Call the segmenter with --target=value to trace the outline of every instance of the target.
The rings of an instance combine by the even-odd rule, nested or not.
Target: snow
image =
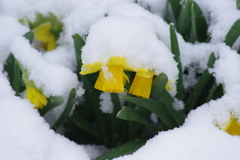
[[[0,159],[44,159],[48,160],[66,159],[68,158],[73,160],[76,159],[88,160],[90,159],[82,147],[70,141],[64,137],[58,134],[54,133],[54,131],[49,129],[49,126],[39,114],[37,110],[32,107],[34,107],[28,100],[19,98],[14,96],[14,92],[11,88],[8,81],[0,72],[0,95],[1,97],[0,102],[0,106],[1,110],[0,117],[1,122],[0,125],[0,143],[5,145],[1,145],[0,150],[1,150]]]
[[[31,103],[23,97],[15,97],[5,73],[0,72],[0,143],[5,145],[0,145],[0,159],[69,159],[73,160],[77,159],[86,160],[96,157],[107,150],[94,146],[82,146],[74,143],[51,130],[49,126],[53,124],[62,112],[67,100],[70,90],[77,87],[77,96],[82,98],[84,91],[78,81],[75,71],[80,71],[76,67],[76,60],[72,36],[75,32],[82,36],[86,43],[83,50],[83,64],[91,64],[95,62],[100,62],[104,64],[113,56],[120,56],[126,58],[128,65],[136,71],[140,68],[146,68],[155,71],[157,75],[162,72],[166,73],[171,80],[176,81],[178,72],[171,51],[169,31],[169,26],[163,19],[165,11],[166,0],[139,0],[140,5],[133,3],[133,0],[72,0],[68,1],[60,0],[0,0],[0,70],[3,71],[3,64],[11,52],[23,67],[28,71],[30,80],[34,81],[36,87],[41,88],[45,96],[64,96],[64,104],[48,112],[43,119]],[[184,42],[183,38],[177,33],[181,54],[182,69],[188,69],[189,74],[184,77],[184,85],[186,89],[191,88],[197,81],[194,75],[206,69],[209,55],[213,52],[217,58],[213,68],[209,70],[215,78],[217,83],[223,85],[225,93],[223,97],[205,104],[190,112],[184,124],[178,128],[159,133],[133,154],[117,158],[117,160],[140,159],[195,160],[210,160],[214,159],[223,160],[239,160],[240,137],[230,135],[218,128],[225,128],[231,116],[240,118],[239,100],[240,88],[240,55],[234,50],[222,43],[228,31],[236,20],[240,18],[240,12],[236,7],[236,0],[194,0],[203,11],[203,15],[206,19],[209,26],[208,33],[211,37],[210,43],[198,43],[192,44]],[[63,24],[63,30],[57,42],[59,46],[53,51],[42,53],[33,48],[26,39],[21,36],[30,30],[17,21],[21,18],[27,18],[34,21],[35,13],[41,13],[46,16],[50,12],[54,13]],[[99,98],[103,100],[100,102],[103,112],[112,113],[113,107],[109,93],[102,93]],[[183,105],[181,101],[175,100],[175,109],[182,109]],[[155,124],[158,119],[152,113],[151,119]],[[239,49],[240,39],[234,45],[234,49]],[[155,15],[143,8],[149,8]],[[122,106],[125,101],[121,101]]]
[[[0,23],[1,21],[0,30],[0,52],[1,54],[0,63],[4,63],[10,54],[9,45],[9,44],[13,38],[13,37],[17,36],[21,36],[30,30],[26,27],[18,23],[18,21],[16,18],[4,15],[0,15]],[[17,28],[19,29],[16,29]]]
[[[114,108],[112,107],[114,107],[112,102],[111,100],[111,96],[109,92],[102,92],[99,97],[100,101],[100,109],[101,109],[103,113],[109,113],[109,114],[113,113]]]
[[[152,22],[148,19],[144,18],[136,18],[120,16],[111,16],[100,20],[91,26],[89,34],[86,41],[86,45],[82,49],[82,58],[83,64],[92,64],[96,62],[101,62],[104,66],[110,58],[115,56],[124,57],[127,62],[127,66],[131,68],[136,71],[141,68],[148,69],[155,72],[155,74],[165,73],[171,81],[176,81],[178,72],[176,63],[173,59],[173,54],[169,50],[165,44],[158,39],[157,26]]]
[[[43,94],[48,97],[51,96],[60,96],[67,92],[69,92],[71,89],[76,87],[78,83],[77,76],[70,70],[66,68],[61,65],[55,64],[43,59],[42,57],[42,53],[38,52],[36,49],[32,48],[27,39],[26,39],[22,37],[18,37],[13,40],[11,47],[10,45],[10,49],[12,53],[18,61],[23,67],[25,69],[29,72],[29,79],[35,82],[36,87],[43,89]]]

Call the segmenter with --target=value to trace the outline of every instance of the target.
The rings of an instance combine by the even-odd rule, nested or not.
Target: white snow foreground
[[[70,141],[64,137],[58,134],[54,133],[54,131],[50,129],[48,124],[45,121],[39,114],[37,110],[33,108],[33,106],[28,100],[24,99],[14,96],[14,92],[11,88],[6,78],[0,73],[0,98],[0,110],[1,108],[0,117],[0,144],[2,144],[0,147],[0,159],[5,160],[30,160],[34,159],[45,160],[58,160],[63,159],[80,160],[88,160],[90,159],[87,154],[84,150],[84,148]]]

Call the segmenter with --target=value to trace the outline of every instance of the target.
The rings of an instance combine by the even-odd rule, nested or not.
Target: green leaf
[[[178,124],[176,122],[169,113],[164,104],[163,103],[163,102],[153,99],[138,98],[134,97],[121,97],[127,101],[131,102],[135,104],[145,108],[156,114],[158,118],[160,118],[164,124],[165,124],[169,127],[167,128],[173,128],[178,126]]]
[[[160,100],[162,100],[167,109],[171,115],[178,124],[179,126],[183,124],[184,122],[185,116],[181,110],[178,111],[174,108],[173,107],[174,100],[171,95],[170,95],[166,89],[164,89],[161,94],[161,96]]]
[[[48,98],[48,102],[46,106],[45,106],[41,109],[38,110],[41,116],[43,116],[50,110],[60,105],[64,102],[64,100],[62,96],[52,96]]]
[[[140,148],[140,147],[146,143],[146,141],[142,139],[137,139],[132,141],[131,141],[121,145],[103,154],[95,159],[96,160],[108,160],[106,159],[110,160],[117,157],[133,153],[135,151]]]
[[[215,57],[213,53],[212,53],[209,58],[208,63],[208,68],[206,69],[205,69],[197,83],[194,90],[189,97],[185,105],[185,108],[187,112],[188,112],[195,107],[197,106],[195,106],[196,104],[198,99],[206,85],[209,81],[211,79],[211,75],[209,74],[208,69],[213,67],[213,65],[215,61]]]
[[[181,8],[180,1],[182,0],[168,0],[169,4],[170,3],[172,10],[173,13],[176,20],[178,18]]]
[[[160,75],[155,78],[153,82],[151,94],[151,98],[161,101],[164,105],[170,114],[178,124],[178,125],[182,125],[184,122],[185,117],[182,111],[177,111],[173,108],[173,104],[174,100],[171,96],[167,91],[165,88],[165,84],[166,85],[168,80],[167,76],[163,73],[160,74]]]
[[[188,40],[189,38],[189,36],[191,28],[191,10],[192,0],[186,0],[184,5],[182,6],[178,20],[177,29],[178,32],[182,35],[185,40]]]
[[[108,130],[106,122],[106,119],[103,113],[99,108],[99,95],[97,95],[96,91],[91,83],[88,79],[87,76],[80,75],[80,77],[84,84],[85,92],[86,97],[87,97],[91,104],[93,108],[94,112],[96,116],[96,119],[98,123],[100,130],[100,132],[103,137],[105,143],[109,142],[108,141],[108,136],[109,138]]]
[[[152,84],[152,87],[150,96],[155,99],[159,99],[159,98],[161,95],[161,91],[164,90],[166,85],[168,81],[168,78],[166,74],[162,73],[161,74],[155,77]]]
[[[200,42],[205,42],[207,38],[207,29],[208,27],[205,19],[203,15],[203,13],[198,5],[193,1],[191,9],[192,23],[192,31],[194,31],[195,32],[193,36],[195,36],[195,40],[198,40]]]
[[[73,106],[76,101],[76,90],[77,89],[73,88],[70,93],[68,100],[68,101],[64,110],[59,118],[51,128],[56,131],[61,125],[64,121],[65,120],[67,119],[71,111]]]
[[[240,0],[236,0],[236,6],[239,11],[240,9]]]
[[[228,32],[225,38],[225,41],[224,41],[226,44],[227,45],[231,47],[232,47],[235,42],[239,36],[240,34],[240,19],[238,19],[232,26],[230,30]]]
[[[146,118],[142,116],[139,112],[132,108],[128,107],[124,107],[123,109],[118,112],[117,117],[118,118],[125,120],[131,121],[135,121],[144,125],[152,130],[153,132],[158,133],[158,132],[160,129],[159,127],[148,122]]]
[[[82,117],[80,116],[82,115],[73,114],[69,119],[71,122],[83,130],[87,132],[98,139],[101,140],[100,135],[99,136],[97,129],[96,131],[96,127],[95,129],[92,124],[91,124]]]
[[[165,14],[165,18],[164,18],[167,23],[176,23],[176,19],[177,19],[174,14],[172,7],[169,1],[167,1],[166,4],[165,9],[166,7]]]
[[[28,39],[30,44],[32,44],[34,37],[34,33],[31,31],[30,31],[25,34],[24,35],[25,38]]]
[[[209,94],[206,100],[206,104],[207,103],[212,99],[215,94],[216,91],[218,87],[215,81],[211,89],[210,90]]]
[[[192,35],[191,40],[193,42],[198,41],[198,37],[196,25],[196,17],[194,7],[194,3],[192,3],[191,10],[191,20],[192,26],[191,24],[192,28],[191,26]]]
[[[113,103],[114,109],[113,113],[109,115],[109,119],[111,119],[111,123],[109,123],[109,127],[110,133],[112,139],[111,140],[112,146],[117,146],[122,143],[125,137],[124,135],[128,134],[128,128],[127,130],[128,122],[126,121],[124,121],[116,117],[117,114],[122,108],[118,95],[118,93],[110,93],[111,99],[111,100]]]
[[[176,96],[179,100],[183,100],[184,98],[184,92],[183,79],[182,66],[180,58],[180,51],[177,38],[175,30],[173,24],[170,24],[170,29],[171,45],[171,50],[174,55],[174,58],[177,63],[177,66],[179,71],[177,83],[177,92]]]
[[[78,69],[80,70],[80,69],[82,65],[82,61],[81,56],[82,52],[81,50],[84,45],[85,45],[85,41],[78,35],[80,34],[75,34],[72,36],[74,40],[74,44],[76,56]]]
[[[21,83],[20,78],[21,74],[20,65],[19,67],[18,62],[15,58],[14,67],[13,82],[13,87],[12,85],[14,92],[15,90],[15,95],[18,96],[19,96],[20,88],[20,81]]]

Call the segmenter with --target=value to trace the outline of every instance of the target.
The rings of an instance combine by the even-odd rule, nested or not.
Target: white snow
[[[118,16],[111,16],[100,20],[93,25],[90,29],[90,32],[87,38],[86,43],[82,50],[82,56],[83,64],[92,64],[96,62],[101,62],[104,66],[111,57],[117,56],[125,58],[129,67],[136,71],[141,68],[149,69],[157,74],[163,73],[167,74],[169,79],[173,81],[177,80],[178,69],[177,71],[176,63],[173,59],[173,55],[166,46],[166,45],[159,40],[157,30],[157,25],[148,19],[146,18],[142,18]]]
[[[0,63],[4,63],[10,54],[9,45],[12,40],[15,36],[21,36],[29,31],[30,30],[26,27],[18,23],[18,20],[14,17],[7,16],[3,15],[0,14],[0,23],[1,21],[0,30],[0,55],[1,55],[0,59]]]
[[[51,96],[60,96],[64,94],[65,92],[69,92],[71,89],[76,87],[78,83],[77,76],[70,70],[61,65],[55,64],[43,59],[42,57],[42,53],[38,52],[36,49],[32,48],[27,39],[26,39],[22,37],[18,37],[16,38],[15,38],[10,48],[12,49],[10,49],[12,53],[19,62],[29,73],[29,79],[35,82],[36,87],[43,89],[43,94],[48,97]]]
[[[145,68],[152,70],[157,74],[165,72],[171,80],[176,81],[178,72],[171,52],[169,26],[163,19],[165,11],[166,0],[139,0],[140,5],[133,3],[135,0],[72,0],[68,1],[60,0],[0,0],[0,7],[0,98],[0,145],[0,159],[40,159],[53,160],[57,159],[88,160],[104,153],[97,146],[84,146],[78,145],[51,130],[48,123],[53,124],[62,112],[71,89],[76,88],[79,83],[76,74],[72,71],[77,71],[75,54],[72,35],[78,33],[86,42],[86,46],[82,49],[83,53],[83,64],[91,64],[95,62],[100,62],[104,64],[113,56],[120,56],[126,58],[128,65],[134,69]],[[214,159],[221,160],[239,160],[240,136],[232,136],[218,128],[225,128],[231,115],[240,119],[240,55],[234,50],[222,43],[227,33],[235,21],[240,18],[240,12],[236,7],[236,0],[196,0],[195,1],[203,11],[203,15],[206,19],[209,26],[208,33],[211,37],[210,43],[200,43],[192,44],[184,42],[183,38],[177,33],[181,54],[182,69],[188,68],[189,75],[184,76],[184,88],[191,88],[196,82],[195,74],[200,73],[206,69],[209,55],[213,52],[217,58],[213,68],[209,70],[214,76],[217,83],[223,85],[225,93],[223,97],[205,104],[190,112],[185,122],[181,127],[160,133],[146,143],[141,149],[130,155],[115,159],[120,160],[145,159],[157,160],[161,159],[168,160],[210,160]],[[14,92],[10,86],[6,73],[2,73],[4,63],[11,51],[16,58],[29,73],[29,78],[35,82],[37,88],[42,88],[45,96],[64,96],[64,104],[48,112],[45,117],[46,121],[42,118],[34,107],[28,100],[14,96]],[[36,12],[47,16],[49,12],[54,13],[63,24],[63,30],[58,40],[59,45],[54,51],[42,53],[33,48],[22,35],[29,31],[28,27],[22,26],[17,20],[21,18],[26,18],[34,20]],[[110,93],[101,93],[100,98],[103,111],[111,113],[113,109]],[[182,101],[176,101],[176,109],[182,109]],[[83,95],[84,91],[80,86],[77,92],[78,96]],[[239,49],[240,39],[234,45],[234,49]],[[151,118],[154,123],[158,121],[153,114]],[[155,15],[143,8],[149,8]]]
[[[88,160],[90,159],[82,147],[70,141],[64,137],[58,134],[54,133],[54,131],[50,130],[49,126],[39,114],[37,110],[32,107],[34,107],[28,100],[19,98],[14,96],[14,93],[10,86],[8,80],[0,73],[0,98],[1,96],[0,103],[1,112],[0,115],[0,133],[0,143],[5,145],[0,145],[0,159],[13,159],[25,160],[28,159],[39,159],[54,160],[65,159],[78,160],[76,159]]]
[[[103,113],[109,113],[109,114],[113,113],[114,109],[114,108],[113,104],[111,100],[111,96],[109,92],[102,92],[99,97],[100,101],[100,109],[101,109]]]

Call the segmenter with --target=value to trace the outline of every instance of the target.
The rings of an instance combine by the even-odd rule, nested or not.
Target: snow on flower
[[[132,71],[136,72],[136,75],[129,93],[142,97],[149,98],[152,81],[153,76],[162,73],[167,74],[170,80],[175,81],[177,78],[178,71],[172,54],[166,46],[161,41],[156,31],[157,27],[155,23],[145,18],[132,18],[120,16],[110,16],[100,20],[92,26],[85,45],[82,50],[82,56],[83,64],[81,74],[86,74],[95,72],[100,70],[99,77],[95,84],[95,88],[106,92],[106,91],[119,93],[124,91],[124,81],[128,79],[122,70]],[[136,86],[138,84],[144,84],[146,88],[138,90]],[[140,85],[139,89],[144,87]]]

